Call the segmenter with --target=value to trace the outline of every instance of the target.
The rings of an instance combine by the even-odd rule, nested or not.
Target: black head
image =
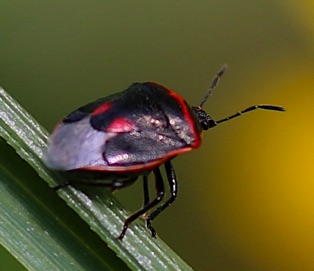
[[[208,130],[208,129],[213,127],[216,126],[217,123],[201,108],[199,107],[192,107],[192,109],[195,114],[196,115],[199,122],[201,126],[202,130]]]

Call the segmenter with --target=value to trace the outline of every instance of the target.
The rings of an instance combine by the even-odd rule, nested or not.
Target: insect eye
[[[208,130],[210,127],[208,122],[206,121],[200,121],[201,126],[203,130]]]

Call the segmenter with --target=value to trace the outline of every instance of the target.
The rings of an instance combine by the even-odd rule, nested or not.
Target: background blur
[[[259,103],[272,103],[286,107],[287,113],[267,112],[256,112],[217,127],[204,134],[203,144],[199,150],[177,157],[174,162],[179,181],[179,197],[175,204],[154,222],[160,237],[164,240],[196,270],[314,270],[314,172],[312,163],[314,150],[313,134],[314,98],[314,20],[314,4],[310,1],[299,0],[247,1],[143,1],[38,1],[0,1],[0,84],[49,130],[66,114],[78,107],[97,98],[122,90],[135,81],[156,81],[173,89],[195,105],[200,102],[214,75],[224,63],[229,64],[230,69],[205,107],[214,119],[220,119],[248,106]],[[130,210],[136,209],[142,202],[141,182],[116,194]],[[24,270],[2,249],[0,256],[0,265],[8,270]]]

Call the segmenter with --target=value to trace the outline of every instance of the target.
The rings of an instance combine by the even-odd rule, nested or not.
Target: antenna
[[[227,71],[228,67],[227,65],[224,65],[221,69],[215,76],[212,82],[211,83],[210,87],[207,92],[205,96],[201,102],[199,106],[201,109],[211,95],[218,84],[223,74]]]
[[[282,106],[278,106],[267,104],[261,104],[257,105],[251,106],[230,116],[220,120],[216,121],[215,120],[215,124],[219,124],[219,123],[227,121],[242,115],[242,114],[258,109],[268,110],[279,111],[286,111],[285,108],[281,107]]]

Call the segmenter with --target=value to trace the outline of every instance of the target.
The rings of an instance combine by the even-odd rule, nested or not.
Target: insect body
[[[215,122],[202,108],[204,104],[218,83],[227,67],[223,67],[215,77],[207,94],[198,107],[190,107],[182,97],[171,90],[155,83],[134,83],[124,91],[95,101],[77,109],[64,118],[51,135],[43,160],[49,168],[58,171],[92,173],[94,180],[86,180],[86,185],[109,186],[115,189],[124,187],[132,183],[141,175],[143,176],[144,188],[144,207],[126,219],[119,239],[123,238],[130,223],[153,208],[158,207],[146,216],[146,224],[152,235],[156,237],[156,232],[150,223],[157,215],[174,202],[177,196],[177,180],[171,159],[178,155],[200,147],[202,131],[213,127],[220,123],[238,116],[246,112],[260,108],[270,110],[285,111],[282,107],[271,105],[258,105],[252,106],[231,116]],[[148,191],[148,176],[150,172],[154,173],[157,196],[151,202]],[[160,170],[161,165],[164,165],[171,194],[170,198],[160,205],[165,193],[164,183]],[[55,191],[70,184],[81,183],[81,180],[71,179],[55,187]],[[104,183],[96,182],[96,179],[109,179],[112,181]]]

